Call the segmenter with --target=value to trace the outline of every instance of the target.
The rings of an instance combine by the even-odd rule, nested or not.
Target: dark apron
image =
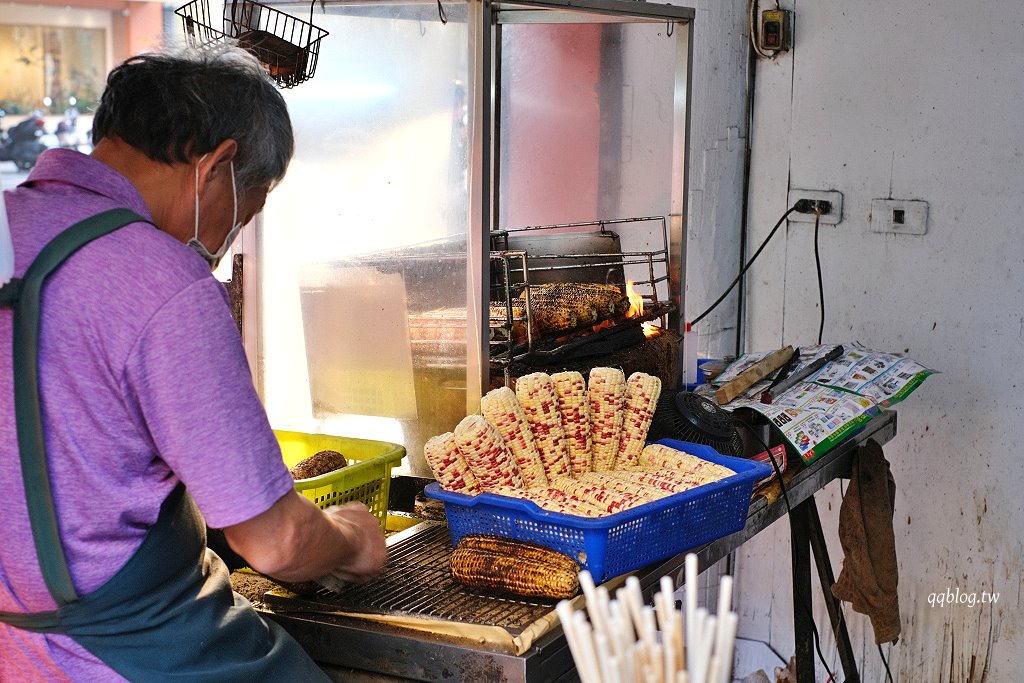
[[[32,613],[0,613],[0,622],[35,632],[67,635],[125,678],[134,681],[330,681],[302,649],[280,626],[258,615],[247,600],[232,591],[226,567],[217,555],[206,548],[205,524],[182,483],[163,502],[157,523],[149,529],[137,552],[110,580],[93,592],[79,598],[72,583],[60,537],[48,471],[39,398],[38,351],[41,288],[46,277],[81,246],[132,222],[149,222],[127,209],[115,209],[85,220],[69,228],[47,244],[20,280],[13,280],[0,289],[0,305],[14,307],[13,339],[15,406],[21,467],[34,542],[43,578],[58,607],[55,611]]]

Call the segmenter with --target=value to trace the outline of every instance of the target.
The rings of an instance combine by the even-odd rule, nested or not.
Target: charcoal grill
[[[311,595],[299,596],[285,592],[269,592],[264,597],[265,604],[276,612],[305,612],[409,617],[501,628],[513,636],[520,636],[528,626],[549,615],[555,607],[556,601],[514,599],[464,587],[453,580],[448,567],[453,548],[447,527],[440,523],[424,523],[422,530],[391,544],[387,566],[381,578],[365,586],[351,585],[338,592],[322,589]]]

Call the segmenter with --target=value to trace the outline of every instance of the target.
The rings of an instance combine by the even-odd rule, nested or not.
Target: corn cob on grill
[[[623,411],[625,392],[625,379],[622,371],[615,368],[592,368],[589,374],[588,387],[588,398],[591,417],[592,461],[594,471],[613,470],[618,453],[623,417]]]
[[[571,474],[576,475],[592,470],[590,411],[584,378],[578,371],[553,373],[551,377],[555,390],[559,411],[562,417]]]
[[[439,484],[445,489],[471,495],[476,495],[482,491],[479,483],[465,459],[459,451],[452,431],[429,439],[424,446],[425,457]]]
[[[526,487],[547,486],[547,480],[544,464],[531,432],[527,417],[514,391],[507,387],[501,387],[487,393],[481,400],[481,412],[486,419],[496,427],[504,442],[509,449]]]
[[[619,315],[625,315],[629,309],[629,299],[617,286],[597,283],[566,283],[548,283],[532,286],[531,295],[562,302],[567,306],[593,310],[596,318],[593,322],[610,318]]]
[[[497,429],[480,415],[469,415],[461,421],[454,431],[454,438],[459,450],[484,491],[489,491],[501,486],[523,487],[522,479]]]
[[[484,534],[471,534],[462,537],[456,546],[460,549],[472,549],[511,554],[527,559],[546,563],[553,567],[578,572],[580,567],[577,562],[567,555],[544,546],[526,541],[514,540],[499,536]]]
[[[625,407],[619,447],[615,462],[616,469],[637,464],[650,426],[661,390],[661,381],[658,377],[635,371],[626,382],[625,393]]]
[[[507,592],[522,596],[552,599],[564,599],[573,597],[579,590],[578,574],[579,566],[568,557],[552,550],[531,544],[527,552],[515,546],[526,545],[510,541],[514,547],[495,544],[494,550],[483,547],[464,547],[460,544],[452,553],[450,567],[453,577],[459,582],[466,586]],[[565,566],[563,558],[571,561],[572,567]]]
[[[516,382],[515,393],[524,411],[547,477],[561,476],[569,473],[569,462],[564,429],[559,411],[555,390],[551,377],[544,373],[532,373],[521,377]]]

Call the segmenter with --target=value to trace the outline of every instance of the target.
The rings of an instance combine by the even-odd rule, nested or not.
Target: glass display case
[[[577,2],[327,2],[311,19],[330,34],[322,41],[315,77],[284,92],[295,127],[297,152],[284,181],[272,192],[260,217],[239,242],[246,261],[244,338],[264,402],[275,428],[402,442],[410,455],[398,473],[431,476],[421,453],[425,439],[450,430],[477,406],[490,381],[492,235],[502,230],[540,224],[571,224],[643,216],[663,216],[668,243],[657,297],[682,310],[687,122],[692,10],[668,5],[617,0]],[[619,232],[623,253],[665,242],[664,228]],[[308,4],[272,4],[277,9],[308,15]],[[678,312],[667,324],[678,327]]]

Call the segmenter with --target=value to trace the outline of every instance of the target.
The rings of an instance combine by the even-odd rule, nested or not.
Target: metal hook
[[[422,19],[418,19],[419,33],[421,37],[425,36],[426,29],[422,21]]]
[[[671,37],[673,35],[674,31],[674,23],[672,22],[668,22],[667,20],[666,25],[666,35],[667,37]]]
[[[448,18],[446,14],[442,5],[441,0],[437,0],[438,11],[440,20],[443,25],[447,24]]]

